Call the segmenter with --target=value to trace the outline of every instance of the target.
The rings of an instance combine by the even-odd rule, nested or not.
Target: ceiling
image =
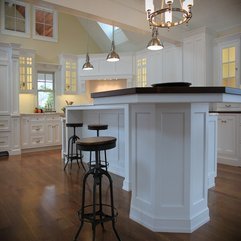
[[[122,52],[132,52],[145,49],[147,43],[151,36],[151,31],[148,26],[146,19],[145,8],[145,0],[97,0],[99,1],[90,0],[86,1],[82,0],[77,1],[73,0],[66,1],[62,0],[44,0],[57,6],[61,6],[61,10],[65,9],[65,12],[74,13],[74,15],[78,17],[81,25],[88,31],[90,37],[95,39],[100,48],[104,52],[108,52],[110,48],[110,41],[96,22],[96,20],[106,23],[113,24],[120,27],[124,32],[128,40],[127,42],[116,46],[117,51]],[[194,5],[192,9],[193,16],[188,25],[182,25],[169,29],[159,29],[159,38],[164,41],[164,45],[173,44],[180,44],[185,36],[186,36],[193,30],[203,27],[205,27],[217,37],[234,34],[241,33],[241,0],[194,0]],[[161,0],[153,0],[159,5]],[[119,36],[115,36],[116,41]],[[179,0],[175,0],[174,1],[179,2]]]

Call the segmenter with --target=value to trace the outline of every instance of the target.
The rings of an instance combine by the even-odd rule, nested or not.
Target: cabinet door
[[[46,124],[46,145],[60,145],[61,143],[61,125],[60,120],[58,121],[47,121]]]
[[[228,156],[232,158],[234,158],[238,156],[237,147],[237,143],[238,139],[237,132],[238,128],[237,127],[237,120],[238,116],[236,115],[221,115],[218,119],[218,153],[219,155]]]
[[[8,64],[5,62],[0,60],[0,115],[6,115],[10,114],[10,94],[9,96],[10,91],[10,87],[9,68],[9,64]]]
[[[29,122],[29,118],[27,117],[22,117],[21,120],[21,147],[24,148],[28,148],[30,143],[30,135],[29,126],[30,126]]]
[[[223,86],[234,87],[240,88],[240,41],[238,38],[238,40],[223,42],[224,43],[219,43],[218,58],[218,84]]]

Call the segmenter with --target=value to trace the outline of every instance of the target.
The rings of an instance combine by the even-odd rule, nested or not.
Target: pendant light
[[[164,48],[164,45],[163,44],[158,37],[158,31],[157,27],[153,27],[152,30],[152,38],[149,42],[147,46],[147,49],[152,50],[160,50]]]
[[[106,60],[109,62],[116,62],[120,60],[120,57],[119,56],[115,51],[114,35],[114,27],[113,25],[112,32],[112,40],[111,49],[108,55],[107,56]]]
[[[92,64],[91,65],[89,55],[88,51],[89,53],[88,49],[89,35],[87,31],[87,50],[86,57],[86,61],[83,66],[82,69],[85,70],[92,70],[94,68]],[[89,29],[88,27],[87,29]]]

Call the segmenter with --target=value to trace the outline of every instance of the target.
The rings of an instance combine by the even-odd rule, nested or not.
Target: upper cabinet
[[[64,55],[64,54],[60,56],[60,62],[62,66],[61,78],[62,80],[62,93],[67,94],[77,94],[78,88],[78,57],[73,55]]]
[[[216,66],[216,74],[215,78],[216,80],[216,84],[219,85],[230,87],[234,87],[239,88],[241,87],[240,78],[240,36],[237,37],[233,39],[223,40],[216,40],[217,43],[215,48]]]
[[[182,49],[181,47],[173,46],[168,46],[163,49],[159,51],[148,51],[146,52],[147,64],[147,68],[146,72],[147,78],[147,86],[150,86],[152,84],[166,82],[181,82],[182,80]],[[141,55],[137,55],[137,59],[141,57],[142,59]]]
[[[213,85],[213,80],[212,71],[213,73],[212,64],[212,35],[206,31],[205,27],[194,33],[189,37],[185,38],[183,42],[183,81],[192,83],[193,86],[206,86]]]
[[[36,51],[32,50],[21,49],[19,59],[19,87],[20,93],[33,93],[36,88],[35,79],[35,52]]]

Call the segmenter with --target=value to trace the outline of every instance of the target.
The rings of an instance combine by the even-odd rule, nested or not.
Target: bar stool
[[[110,221],[112,222],[112,227],[116,236],[118,241],[122,241],[119,236],[115,227],[116,218],[118,214],[114,206],[113,192],[113,188],[112,179],[110,175],[106,170],[101,168],[100,151],[114,148],[116,145],[116,138],[103,136],[104,137],[96,137],[84,138],[77,141],[76,146],[78,150],[85,151],[95,151],[95,164],[84,176],[83,181],[82,200],[82,204],[81,209],[77,212],[81,223],[75,236],[73,241],[76,241],[83,226],[84,222],[88,222],[92,224],[92,230],[93,234],[92,237],[92,241],[96,240],[95,239],[95,233],[96,227],[99,223],[104,229],[104,223]],[[87,180],[90,175],[93,177],[93,184],[92,203],[86,205],[85,200],[85,196],[86,184]],[[102,177],[105,176],[109,182],[109,198],[110,204],[104,204],[102,201]],[[97,186],[99,190],[99,195],[97,195]]]
[[[91,130],[96,130],[97,137],[99,137],[99,134],[100,130],[104,130],[108,129],[108,125],[104,124],[90,124],[92,125],[88,125],[88,129]],[[106,153],[106,150],[104,150],[105,159],[103,164],[101,161],[101,167],[106,169],[107,170],[108,165]],[[89,167],[91,168],[92,165],[95,165],[93,164],[92,163],[92,152],[90,152],[90,156]]]
[[[79,159],[84,170],[86,170],[83,164],[83,159],[82,161],[83,156],[81,152],[76,149],[76,141],[80,139],[76,134],[76,128],[84,126],[83,125],[83,123],[66,123],[66,127],[72,127],[73,129],[73,134],[68,140],[68,152],[65,156],[67,159],[67,161],[64,167],[64,171],[65,170],[69,162],[71,162],[71,166],[70,166],[72,169],[72,161],[75,160],[77,161],[77,164],[80,169],[79,161]],[[75,148],[75,152],[74,150]]]

